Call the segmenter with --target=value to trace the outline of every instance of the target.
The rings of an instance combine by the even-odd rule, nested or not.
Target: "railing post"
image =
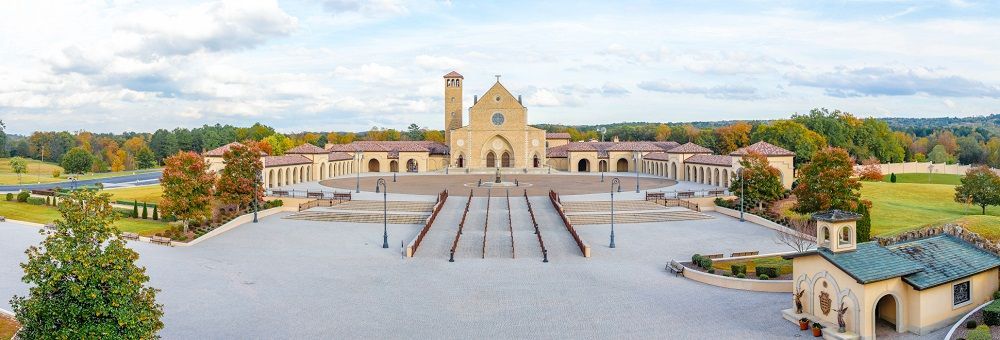
[[[449,262],[455,262],[454,259],[454,251],[451,251],[450,254]]]
[[[547,250],[543,250],[543,263],[547,263],[549,262],[547,256]]]

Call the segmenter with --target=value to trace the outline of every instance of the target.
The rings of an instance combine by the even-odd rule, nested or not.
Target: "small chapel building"
[[[793,261],[793,290],[792,307],[783,311],[783,318],[794,322],[804,318],[824,325],[823,335],[827,339],[875,339],[879,329],[900,332],[910,332],[922,335],[952,324],[977,306],[989,301],[998,289],[998,272],[1000,257],[952,235],[944,234],[882,246],[876,242],[856,243],[856,221],[862,217],[852,212],[833,210],[813,215],[817,225],[817,249],[783,256]],[[842,333],[838,329],[841,321],[845,328]]]

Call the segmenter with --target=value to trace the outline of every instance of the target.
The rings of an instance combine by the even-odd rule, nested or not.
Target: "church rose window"
[[[492,122],[493,124],[498,126],[503,124],[505,119],[503,115],[504,114],[502,114],[498,112],[493,114],[492,118]]]

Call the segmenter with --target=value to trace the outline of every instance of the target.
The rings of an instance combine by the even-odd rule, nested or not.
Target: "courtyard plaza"
[[[161,289],[156,299],[164,305],[164,328],[159,335],[167,339],[210,338],[583,338],[610,337],[689,339],[792,339],[805,335],[780,317],[791,297],[786,293],[759,293],[710,286],[675,276],[662,268],[669,259],[684,259],[695,253],[729,253],[737,251],[785,252],[791,249],[774,241],[774,231],[713,212],[705,213],[714,218],[663,223],[615,224],[617,248],[608,248],[609,224],[577,225],[578,234],[592,247],[592,258],[584,258],[546,196],[529,196],[548,252],[549,263],[543,263],[522,190],[510,190],[510,231],[507,227],[507,200],[505,190],[493,189],[492,198],[474,196],[455,262],[448,262],[448,254],[468,196],[467,188],[451,195],[414,258],[403,258],[400,247],[417,236],[422,224],[389,224],[389,249],[383,249],[381,223],[318,222],[287,219],[293,213],[281,213],[262,218],[259,223],[244,225],[190,247],[167,247],[138,242],[128,244],[140,254],[139,264],[147,268],[151,286]],[[42,240],[37,228],[6,221],[0,228],[0,308],[10,309],[9,296],[27,294],[19,263],[25,261],[24,249]],[[396,193],[391,182],[388,200],[434,200],[434,196]],[[609,198],[607,193],[562,196],[563,200],[593,201]],[[891,334],[898,339],[940,339],[946,330],[919,337],[911,334]],[[641,199],[622,177],[623,191],[616,199]],[[513,248],[490,232],[512,233]],[[354,196],[360,199],[381,199],[382,194],[366,191]],[[491,204],[490,230],[483,231],[487,201]],[[661,189],[694,188],[691,182]],[[483,259],[483,239],[489,242]]]

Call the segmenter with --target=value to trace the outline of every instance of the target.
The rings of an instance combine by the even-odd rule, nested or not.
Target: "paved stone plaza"
[[[381,249],[382,225],[290,220],[284,212],[235,229],[191,247],[167,247],[135,242],[129,244],[141,254],[140,264],[147,267],[152,285],[162,290],[157,300],[165,305],[163,337],[168,339],[211,338],[599,338],[616,337],[690,339],[790,339],[807,334],[781,318],[780,311],[791,303],[788,293],[759,293],[713,287],[678,277],[662,269],[671,258],[686,259],[693,253],[726,253],[750,250],[765,252],[788,251],[788,247],[774,243],[773,231],[711,212],[712,219],[664,223],[622,224],[616,226],[617,249],[607,248],[609,225],[578,226],[579,233],[592,248],[593,258],[583,258],[545,196],[531,197],[549,253],[550,263],[544,263],[531,228],[525,227],[529,218],[523,196],[511,195],[511,219],[514,223],[516,259],[510,259],[509,245],[491,239],[486,259],[481,259],[484,217],[471,212],[455,263],[446,261],[455,228],[432,229],[414,258],[401,258],[400,244],[414,239],[421,225],[389,225],[389,249]],[[42,239],[34,228],[9,222],[0,224],[0,308],[9,309],[9,296],[27,293],[18,263],[25,260],[24,249]],[[467,195],[452,195],[438,219],[440,225],[458,224]],[[503,218],[491,224],[506,230],[506,201],[494,191],[491,214],[502,212]],[[473,212],[485,208],[486,197],[473,199]],[[944,333],[939,331],[923,338],[940,338]]]
[[[525,186],[508,188],[520,194],[526,188],[529,195],[546,195],[551,188],[564,195],[590,194],[610,191],[612,177],[620,178],[623,190],[634,190],[636,177],[634,173],[606,173],[605,182],[601,182],[599,174],[586,173],[588,174],[555,174],[551,175],[537,174],[504,174],[501,181],[525,183]],[[362,176],[360,181],[362,190],[374,188],[378,178],[384,178],[390,181],[391,192],[409,194],[434,195],[445,189],[454,194],[460,193],[465,195],[481,181],[487,183],[495,180],[495,174],[422,174],[418,175],[404,174],[397,174],[397,182],[391,183],[393,174],[387,174]],[[348,176],[321,181],[324,190],[338,189],[347,190],[355,189],[357,184],[355,178]],[[661,188],[671,186],[678,182],[668,179],[640,174],[640,187],[644,190]],[[485,190],[481,193],[476,195],[485,195]]]

